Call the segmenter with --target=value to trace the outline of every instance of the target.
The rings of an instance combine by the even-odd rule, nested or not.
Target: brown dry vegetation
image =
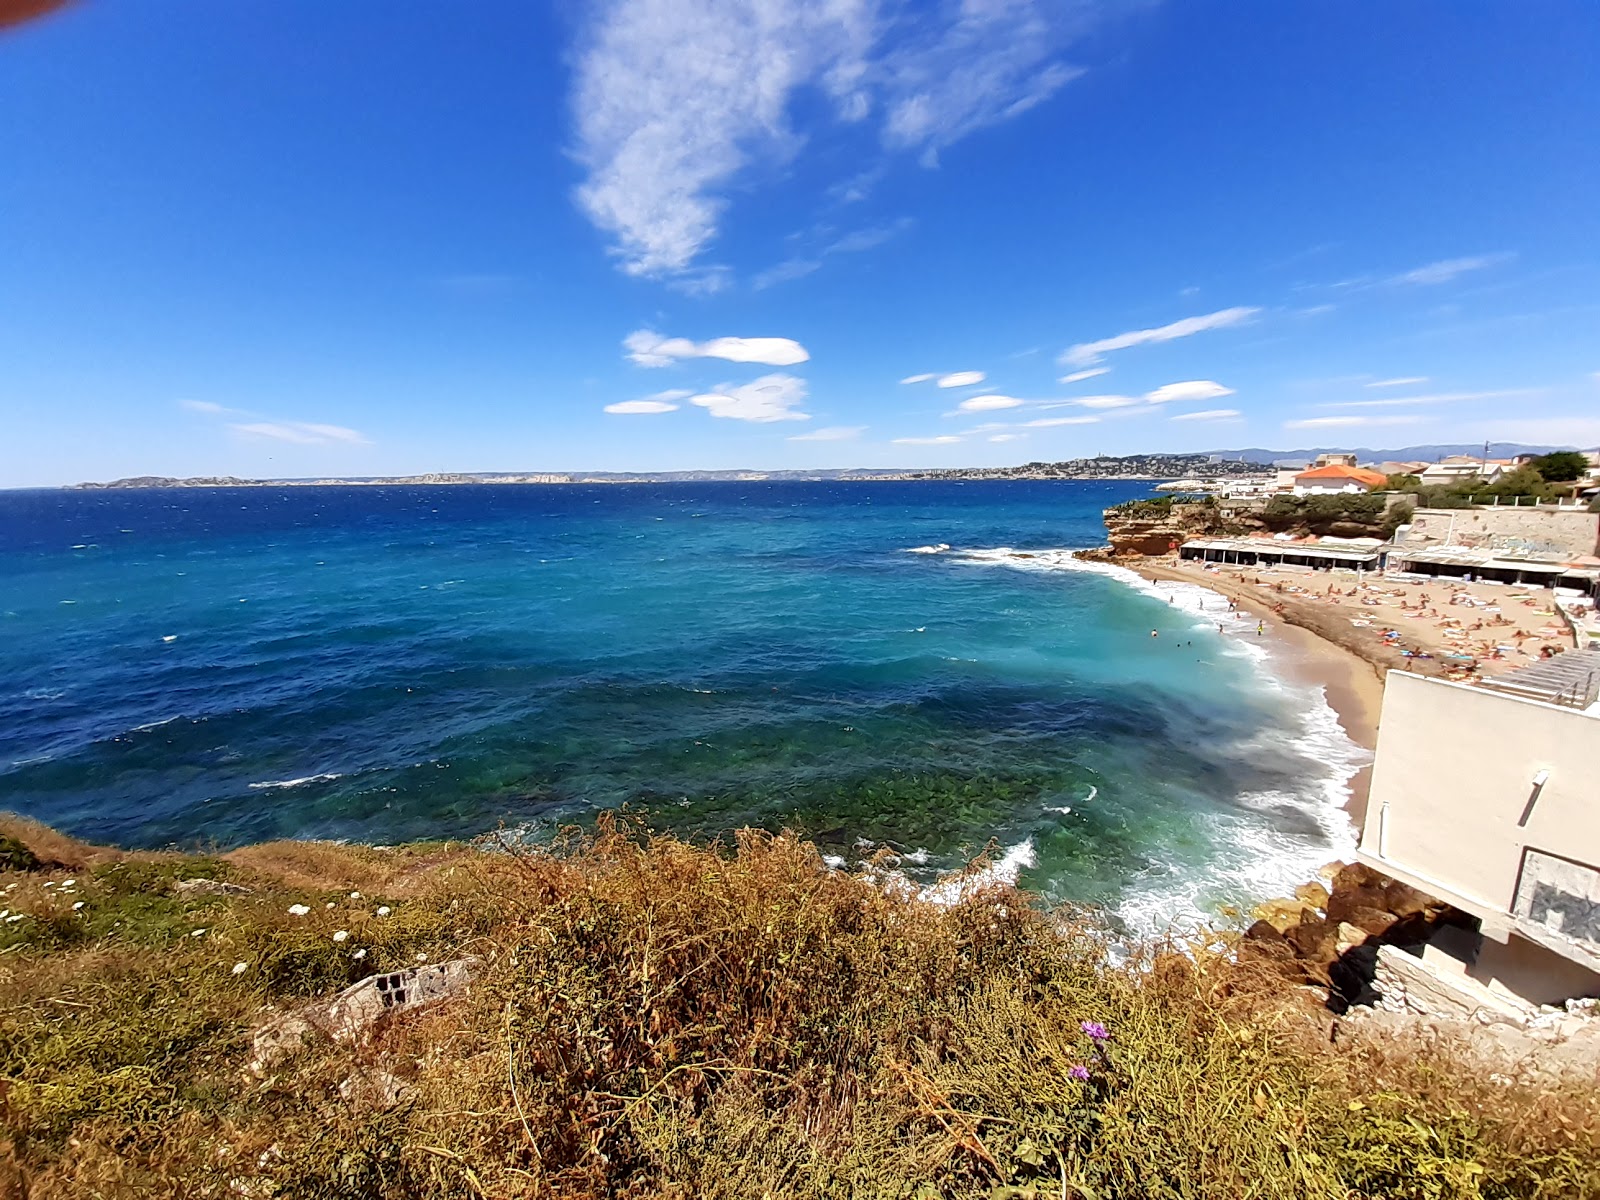
[[[732,846],[706,849],[617,827],[543,851],[513,854],[437,845],[380,850],[287,842],[209,858],[93,851],[19,822],[0,830],[56,864],[0,873],[0,907],[25,919],[0,923],[0,1194],[22,1196],[527,1197],[1274,1197],[1600,1197],[1600,1105],[1593,1091],[1490,1081],[1437,1048],[1329,1036],[1329,1019],[1268,965],[1240,966],[1213,946],[1182,955],[1153,948],[1111,966],[1101,934],[996,887],[940,909],[867,879],[826,870],[814,848],[798,839],[743,833]],[[359,1047],[313,1044],[262,1080],[245,1073],[251,1030],[265,1016],[379,971],[469,954],[484,962],[469,996],[391,1019]],[[204,874],[254,889],[245,896],[180,896],[172,883]],[[1107,1026],[1103,1045],[1082,1029],[1085,1020]]]

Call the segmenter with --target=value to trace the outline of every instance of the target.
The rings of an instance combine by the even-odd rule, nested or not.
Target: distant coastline
[[[430,473],[402,476],[262,480],[231,477],[195,477],[139,476],[103,482],[85,482],[69,486],[78,490],[121,489],[340,486],[634,484],[654,484],[674,482],[818,482],[964,480],[1015,480],[1152,481],[1180,479],[1201,473],[1209,477],[1252,475],[1272,470],[1264,464],[1216,459],[1204,454],[1149,454],[1029,463],[1013,467],[912,468],[898,469],[747,470],[652,472],[570,472]]]

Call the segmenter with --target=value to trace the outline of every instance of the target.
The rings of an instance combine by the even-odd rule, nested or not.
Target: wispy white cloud
[[[1112,368],[1108,367],[1094,367],[1070,373],[1060,378],[1059,382],[1063,384],[1072,384],[1109,373]]]
[[[852,440],[858,438],[869,427],[863,426],[835,426],[820,428],[801,435],[790,436],[787,440],[809,442],[828,442]]]
[[[230,424],[229,428],[246,438],[272,440],[304,445],[326,445],[330,444],[367,445],[370,441],[357,430],[341,426],[318,423],[279,421],[262,421]]]
[[[577,51],[573,97],[577,156],[588,172],[576,196],[587,216],[613,239],[612,251],[628,274],[670,278],[686,271],[717,234],[730,184],[751,164],[782,162],[796,155],[807,140],[790,126],[791,100],[813,88],[830,100],[836,119],[847,124],[875,120],[884,143],[933,165],[939,150],[984,127],[1008,120],[1045,100],[1079,73],[1057,60],[1062,45],[1096,17],[1100,5],[1061,6],[1048,0],[948,0],[910,10],[884,0],[705,0],[689,6],[675,0],[610,0],[600,3]]]
[[[990,435],[986,440],[996,443],[1001,443],[1026,439],[1029,435],[1016,433],[1002,433]]]
[[[1145,394],[1145,399],[1153,404],[1200,401],[1215,399],[1234,394],[1234,390],[1210,380],[1194,380],[1173,383],[1159,387]]]
[[[954,388],[974,385],[984,382],[987,377],[984,371],[963,371],[942,375],[937,379],[936,386],[942,389]]]
[[[614,403],[604,407],[603,411],[607,413],[625,415],[656,414],[676,411],[680,406],[677,402],[687,398],[693,394],[690,390],[674,389],[656,393],[644,398]]]
[[[796,255],[754,276],[751,285],[753,289],[760,290],[811,274],[820,269],[827,258],[842,255],[862,253],[880,246],[912,228],[915,223],[912,218],[904,217],[895,221],[856,230],[835,238],[809,254]]]
[[[819,270],[823,264],[818,259],[796,257],[788,259],[754,275],[751,280],[751,287],[755,290],[764,290],[773,286],[805,277]]]
[[[804,379],[776,372],[742,385],[722,384],[711,392],[692,396],[689,403],[708,409],[713,417],[760,423],[811,419],[810,414],[797,410],[807,397],[807,389]]]
[[[206,414],[222,414],[235,411],[215,402],[187,399],[182,399],[177,402],[180,407],[189,411]]]
[[[1257,307],[1235,307],[1200,316],[1186,318],[1158,327],[1131,331],[1090,342],[1074,345],[1062,354],[1060,361],[1065,365],[1082,367],[1099,362],[1106,353],[1142,345],[1169,341],[1216,329],[1237,325],[1248,321],[1262,310]]]
[[[1464,274],[1498,265],[1515,257],[1507,252],[1440,260],[1391,277],[1386,282],[1396,285],[1433,285],[1449,282]]]
[[[952,435],[941,435],[929,437],[905,437],[893,439],[893,444],[908,445],[943,445],[959,443],[963,440],[960,436]]]
[[[1235,409],[1215,409],[1175,414],[1168,420],[1175,421],[1219,421],[1236,419],[1241,416],[1240,411]]]
[[[1046,403],[1039,406],[1047,409],[1072,406],[1100,410],[1107,410],[1138,406],[1142,402],[1136,397],[1112,394],[1081,397],[1063,401]]]
[[[1373,408],[1438,405],[1492,399],[1505,399],[1514,397],[1539,395],[1544,389],[1530,388],[1469,392],[1436,393],[1412,396],[1338,402],[1327,404],[1322,407],[1353,408]]]
[[[1287,430],[1309,430],[1314,429],[1401,425],[1418,423],[1422,418],[1414,415],[1402,416],[1381,416],[1341,415],[1335,416],[1302,419],[1285,421],[1283,427]]]
[[[1022,423],[1024,428],[1040,428],[1079,425],[1097,423],[1102,419],[1096,416],[1076,416],[1072,417],[1041,418]]]
[[[962,413],[993,411],[1020,407],[1026,404],[1023,400],[1003,395],[991,394],[971,397],[958,404],[957,410]]]
[[[920,374],[915,374],[902,378],[899,382],[903,385],[911,385],[929,381],[935,378],[934,373],[922,373]]]
[[[708,357],[741,363],[754,363],[772,366],[789,366],[809,361],[810,355],[805,348],[792,339],[765,337],[723,337],[700,343],[680,337],[668,338],[646,328],[627,335],[623,342],[628,358],[637,365],[645,367],[663,367],[685,358]]]
[[[1374,389],[1415,385],[1428,382],[1428,377],[1416,376],[1398,377],[1369,382],[1364,384],[1365,388]]]

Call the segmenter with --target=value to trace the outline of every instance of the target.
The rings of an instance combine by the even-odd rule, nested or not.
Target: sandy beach
[[[1537,660],[1545,646],[1552,652],[1571,649],[1574,641],[1555,610],[1548,590],[1447,580],[1408,580],[1358,575],[1348,570],[1320,571],[1216,565],[1161,558],[1128,561],[1126,565],[1148,579],[1190,583],[1224,595],[1262,618],[1278,645],[1288,650],[1292,670],[1306,681],[1322,685],[1348,736],[1364,748],[1375,748],[1384,677],[1390,669],[1463,680],[1502,672]],[[1369,771],[1363,770],[1351,783],[1350,813],[1358,825],[1364,814]]]

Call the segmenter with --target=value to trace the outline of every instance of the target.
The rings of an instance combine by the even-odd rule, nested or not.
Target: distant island
[[[631,472],[431,473],[403,476],[260,480],[231,477],[191,477],[143,476],[73,485],[77,489],[225,488],[229,487],[556,484],[643,484],[673,482],[1012,480],[1167,480],[1199,475],[1213,478],[1246,476],[1272,472],[1270,464],[1217,458],[1207,454],[1139,454],[1027,463],[1019,466],[914,469],[723,470],[660,472]]]

